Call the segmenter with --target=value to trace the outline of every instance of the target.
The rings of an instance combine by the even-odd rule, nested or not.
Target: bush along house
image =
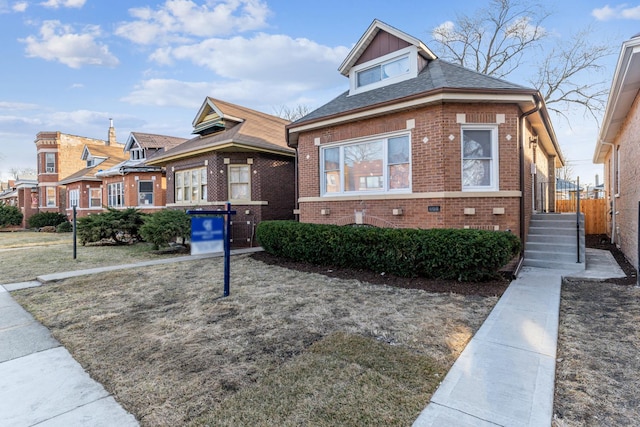
[[[555,184],[555,168],[564,164],[542,96],[538,91],[479,73],[441,60],[419,40],[375,19],[339,67],[339,72],[349,79],[349,89],[331,101],[287,126],[287,144],[297,150],[298,200],[299,221],[342,225],[359,224],[386,227],[419,228],[467,228],[512,231],[522,238],[527,235],[529,221],[534,211],[549,212],[554,210]]]
[[[295,206],[295,151],[285,143],[285,125],[290,122],[277,117],[219,100],[207,96],[193,122],[195,137],[172,149],[150,160],[148,164],[166,167],[167,178],[167,208],[215,210],[224,209],[226,203],[230,202],[237,213],[232,219],[232,246],[237,247],[255,245],[255,228],[259,222],[265,220],[294,219],[293,211]]]
[[[132,132],[123,148],[125,159],[110,167],[103,168],[95,175],[100,179],[104,193],[102,202],[103,206],[116,209],[136,208],[145,213],[153,213],[166,207],[166,179],[164,167],[148,164],[150,160],[179,145],[188,139],[183,138],[138,132]]]

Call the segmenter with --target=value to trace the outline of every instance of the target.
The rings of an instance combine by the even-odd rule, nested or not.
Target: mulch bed
[[[635,267],[628,261],[624,255],[616,245],[612,244],[610,238],[605,235],[586,235],[586,247],[590,248],[606,250],[610,251],[613,256],[623,270],[627,277],[623,278],[613,278],[605,280],[605,282],[621,285],[637,285],[637,272]]]
[[[451,280],[428,279],[421,277],[408,278],[385,274],[381,274],[362,269],[356,269],[328,266],[324,266],[295,261],[279,257],[263,252],[257,252],[251,255],[256,260],[290,269],[304,272],[321,274],[330,277],[345,279],[354,279],[373,284],[384,285],[401,288],[416,289],[437,293],[453,293],[463,295],[501,296],[509,285],[510,280],[506,278],[500,278],[492,281],[482,282],[462,282]]]
[[[462,295],[501,296],[509,285],[516,263],[510,263],[510,267],[501,271],[504,277],[496,280],[484,282],[462,282],[451,280],[428,279],[421,277],[410,278],[400,277],[388,274],[381,274],[362,269],[355,269],[330,266],[325,266],[295,261],[269,254],[265,252],[258,252],[250,255],[255,259],[266,263],[304,272],[321,274],[330,277],[345,279],[355,279],[373,284],[385,285],[395,287],[413,289],[419,289],[430,292],[441,293],[454,293]],[[607,282],[623,285],[636,285],[636,270],[627,260],[622,252],[614,245],[610,243],[610,239],[605,235],[587,235],[586,240],[586,247],[591,248],[609,250],[628,277],[607,280]]]

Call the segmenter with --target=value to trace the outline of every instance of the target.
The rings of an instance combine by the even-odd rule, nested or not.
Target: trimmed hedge
[[[38,228],[50,226],[56,227],[60,224],[68,221],[66,216],[58,212],[39,212],[28,218],[28,226],[31,228]]]
[[[190,237],[191,228],[191,218],[185,211],[165,209],[144,218],[144,223],[140,229],[140,234],[144,240],[153,244],[155,249],[159,249],[162,246],[166,246],[180,238],[183,242]]]
[[[400,229],[341,226],[300,223],[292,221],[262,221],[257,228],[257,240],[266,252],[291,259],[322,265],[334,265],[339,267],[362,268],[381,273],[388,273],[403,277],[421,277],[467,281],[479,281],[496,278],[499,269],[520,252],[520,239],[509,232],[502,232],[466,229]]]
[[[23,215],[19,208],[15,206],[0,204],[0,227],[10,226],[15,225],[21,225],[23,217]]]
[[[77,234],[83,246],[87,243],[99,242],[105,240],[110,240],[116,244],[129,244],[141,240],[139,233],[139,229],[143,225],[145,214],[134,208],[129,208],[122,210],[108,208],[108,211],[83,217],[77,219]]]

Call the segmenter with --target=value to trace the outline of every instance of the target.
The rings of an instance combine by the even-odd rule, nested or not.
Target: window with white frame
[[[100,188],[91,188],[89,191],[90,195],[89,206],[91,208],[100,208],[102,205],[102,189]]]
[[[418,59],[417,48],[414,46],[410,46],[403,49],[396,51],[387,54],[354,66],[349,72],[350,82],[350,95],[396,83],[416,77],[418,73]]]
[[[203,202],[207,200],[207,168],[196,168],[198,169],[193,169],[175,172],[175,199],[176,203],[180,202],[195,203]]]
[[[145,149],[143,148],[136,148],[130,150],[130,159],[133,160],[143,160],[146,158]]]
[[[56,205],[56,188],[54,187],[46,187],[46,206],[49,207],[55,207]]]
[[[408,192],[411,188],[411,161],[410,138],[409,134],[403,134],[370,140],[340,144],[321,148],[322,195],[341,195],[365,193]]]
[[[497,127],[493,125],[484,126],[482,125],[475,125],[462,127],[462,190],[489,191],[497,191],[499,187],[498,180],[498,135]]]
[[[124,186],[122,182],[118,182],[116,183],[111,183],[107,185],[107,189],[108,193],[107,203],[108,207],[124,207]]]
[[[55,164],[55,153],[45,153],[45,172],[48,173],[55,173],[56,169]]]
[[[139,205],[153,205],[153,181],[138,181],[138,195]]]
[[[230,200],[239,201],[237,200],[246,201],[251,200],[250,165],[229,165],[228,169],[229,171],[229,175],[228,183],[229,187],[228,191]]]
[[[68,191],[69,208],[70,207],[71,208],[74,206],[79,207],[79,189],[73,189]]]

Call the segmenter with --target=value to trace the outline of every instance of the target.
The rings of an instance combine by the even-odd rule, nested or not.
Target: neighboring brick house
[[[95,175],[102,181],[103,195],[102,205],[110,208],[121,209],[134,207],[145,213],[152,213],[166,206],[166,180],[164,167],[156,165],[150,165],[148,161],[179,145],[188,140],[184,138],[137,132],[132,132],[129,137],[124,147],[125,159],[121,162],[108,168],[104,168]]]
[[[338,69],[350,81],[349,90],[302,118],[287,126],[287,143],[298,150],[298,201],[300,221],[343,225],[362,224],[385,227],[426,228],[474,228],[511,231],[525,237],[532,211],[554,211],[555,183],[555,168],[563,165],[563,159],[542,97],[538,91],[484,75],[438,59],[421,41],[375,19]]]
[[[246,246],[255,244],[254,237],[255,228],[261,220],[292,219],[295,205],[295,151],[287,146],[285,139],[285,125],[290,122],[277,117],[219,100],[206,97],[192,124],[196,137],[148,161],[152,165],[165,166],[167,176],[167,208],[218,210],[224,208],[225,202],[230,202],[237,213],[233,218],[232,238],[234,246]]]
[[[107,140],[102,140],[67,134],[59,132],[38,132],[35,142],[37,152],[38,212],[55,212],[66,213],[67,207],[66,189],[64,185],[60,184],[60,180],[68,177],[86,168],[88,163],[81,158],[86,146],[92,148],[97,147],[114,146],[122,150],[122,146],[116,142],[115,129],[111,120]]]
[[[122,145],[118,144],[116,145],[85,145],[80,157],[85,163],[86,167],[71,175],[59,181],[59,185],[64,185],[66,189],[66,203],[65,210],[68,217],[72,219],[73,207],[76,206],[76,215],[80,217],[103,211],[104,201],[102,180],[96,175],[102,170],[112,167],[124,160]]]
[[[640,146],[638,142],[640,135],[640,53],[640,34],[623,43],[612,81],[609,97],[594,154],[594,163],[604,164],[604,192],[609,204],[606,214],[607,220],[607,232],[611,239],[634,265],[638,267],[638,203],[640,199],[640,187],[638,183],[640,176]]]

